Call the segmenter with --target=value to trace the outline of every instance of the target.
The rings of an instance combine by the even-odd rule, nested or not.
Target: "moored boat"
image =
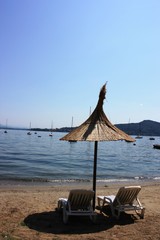
[[[51,131],[49,135],[51,138],[53,136],[53,132],[52,134],[53,130],[53,122],[52,120],[51,127]]]
[[[139,135],[134,138],[136,139],[142,139],[143,137]]]
[[[27,131],[27,135],[31,135],[32,134],[31,131],[31,121],[30,124],[29,130],[30,130],[28,133]]]
[[[155,144],[154,143],[153,148],[160,149],[160,144]]]

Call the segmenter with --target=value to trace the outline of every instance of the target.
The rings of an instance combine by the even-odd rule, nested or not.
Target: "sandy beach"
[[[98,239],[121,240],[126,240],[130,239],[135,240],[160,240],[160,191],[160,182],[141,183],[142,189],[139,195],[139,199],[146,209],[145,218],[141,220],[137,215],[127,214],[122,214],[119,220],[114,220],[109,214],[100,214],[100,210],[96,209],[97,215],[97,219],[96,224],[93,224],[88,217],[70,217],[67,225],[64,224],[62,220],[62,214],[56,211],[57,203],[59,197],[67,197],[70,190],[77,188],[84,188],[88,189],[91,187],[86,185],[82,186],[65,185],[53,186],[41,186],[37,185],[31,186],[27,185],[23,186],[21,185],[15,186],[5,185],[7,186],[0,185],[0,239],[15,240],[21,239],[25,240],[36,240],[40,239],[45,240],[74,239]],[[115,194],[120,186],[124,186],[124,183],[120,185],[116,184],[102,185],[97,187],[97,195],[107,195],[113,193]]]

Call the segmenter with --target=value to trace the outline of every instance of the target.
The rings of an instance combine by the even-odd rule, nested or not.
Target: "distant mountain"
[[[4,129],[7,130],[28,130],[26,128],[20,127],[16,127],[8,126],[6,129],[6,126],[2,125],[0,125],[0,130]]]
[[[116,124],[115,126],[116,126],[123,131],[130,135],[134,135],[151,136],[160,136],[160,123],[155,121],[149,120],[144,120],[144,121],[137,123],[120,124]]]
[[[134,135],[151,136],[160,136],[160,123],[155,121],[149,120],[144,120],[144,121],[137,123],[120,124],[116,124],[114,125],[123,131],[130,135]],[[69,132],[76,128],[77,127],[61,127],[63,128],[58,128],[52,129],[53,133],[54,132]],[[33,128],[30,130],[35,131],[50,131],[52,130],[51,129],[45,128],[44,129],[40,128]],[[27,130],[29,129],[17,128],[8,127],[7,130],[11,129],[15,129],[19,130],[24,129],[22,130]],[[0,127],[1,129],[5,129],[5,127],[1,125]]]

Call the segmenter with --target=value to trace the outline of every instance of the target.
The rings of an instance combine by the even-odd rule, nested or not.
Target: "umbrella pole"
[[[97,165],[97,155],[98,141],[95,141],[94,150],[94,161],[93,176],[93,189],[94,193],[93,204],[93,210],[95,210],[96,195],[96,179]]]

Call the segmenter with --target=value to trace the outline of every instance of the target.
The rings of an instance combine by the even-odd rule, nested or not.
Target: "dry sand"
[[[102,214],[96,209],[98,215],[96,224],[91,223],[88,217],[70,217],[67,225],[63,224],[62,218],[62,214],[56,211],[57,203],[59,197],[67,197],[70,189],[77,188],[82,188],[82,186],[70,186],[72,185],[53,186],[0,186],[0,239],[15,240],[21,239],[34,240],[44,240],[75,239],[80,240],[84,239],[89,240],[95,239],[120,240],[160,240],[160,182],[154,182],[148,183],[141,184],[142,189],[139,195],[139,198],[142,204],[146,206],[145,218],[140,220],[138,216],[130,214],[122,214],[119,220],[112,219],[109,214]],[[111,184],[113,185],[106,186],[102,185],[97,187],[97,194],[104,195],[114,193],[116,193],[120,185]],[[83,188],[90,189],[87,185]]]

